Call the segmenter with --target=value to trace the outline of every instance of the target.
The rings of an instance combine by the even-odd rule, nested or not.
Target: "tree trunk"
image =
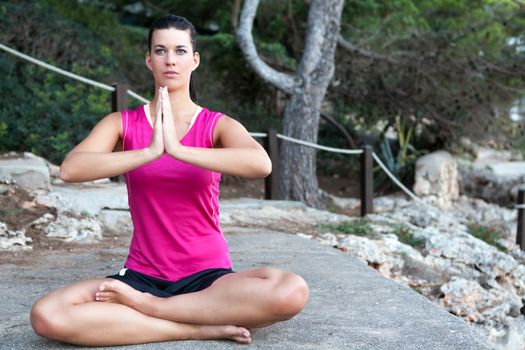
[[[286,105],[283,120],[283,131],[284,135],[311,142],[317,143],[321,105],[334,72],[334,57],[339,31],[341,14],[344,1],[313,1],[310,8],[308,24],[307,41],[299,69],[301,84],[297,86]],[[316,150],[310,147],[295,144],[281,139],[279,186],[279,193],[282,199],[300,200],[311,207],[323,207],[316,174]],[[307,50],[319,51],[319,55],[309,54]]]
[[[340,28],[340,23],[344,0],[312,0],[309,11],[305,46],[301,60],[296,72],[292,75],[276,71],[261,60],[256,51],[251,31],[259,0],[245,0],[237,35],[239,45],[249,63],[262,78],[288,94],[290,97],[286,104],[283,120],[283,133],[287,136],[316,143],[317,139],[321,105],[334,72],[334,55]],[[310,206],[322,208],[321,193],[318,189],[318,185],[316,173],[316,152],[313,148],[292,143],[281,139],[281,158],[279,180],[279,197],[283,199],[299,200]]]

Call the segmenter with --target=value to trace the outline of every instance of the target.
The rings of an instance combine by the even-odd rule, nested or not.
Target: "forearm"
[[[247,148],[204,148],[181,146],[173,156],[175,158],[182,161],[207,169],[225,174],[250,178],[266,177],[271,173],[272,167],[271,161],[266,153],[263,149]]]
[[[81,182],[92,181],[98,179],[117,176],[156,159],[154,155],[146,148],[142,149],[108,153],[104,152],[84,152],[80,151],[71,153],[67,155],[60,167],[60,178],[67,182]]]

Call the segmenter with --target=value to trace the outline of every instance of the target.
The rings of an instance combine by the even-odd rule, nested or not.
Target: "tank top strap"
[[[199,123],[200,125],[198,129],[200,129],[200,138],[201,138],[200,142],[201,147],[209,148],[213,148],[214,144],[213,140],[214,130],[218,121],[223,115],[222,113],[210,110],[204,107],[203,108],[202,115],[197,119],[196,123]]]

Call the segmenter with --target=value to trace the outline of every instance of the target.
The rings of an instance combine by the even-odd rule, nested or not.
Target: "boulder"
[[[452,201],[459,197],[459,186],[457,165],[455,160],[447,151],[438,151],[426,155],[418,159],[416,165],[414,191],[416,195],[423,197],[430,197],[434,203],[441,207],[449,207]]]
[[[14,155],[13,153],[5,154],[0,158],[0,182],[11,184],[15,183],[24,188],[31,191],[39,189],[50,190],[50,173],[46,160],[27,152],[27,153]]]

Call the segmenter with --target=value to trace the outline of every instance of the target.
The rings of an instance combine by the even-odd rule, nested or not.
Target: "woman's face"
[[[191,73],[198,67],[200,59],[198,53],[193,51],[189,32],[185,30],[179,30],[174,28],[155,30],[152,34],[150,51],[146,55],[146,63],[148,67],[152,72],[157,86],[167,86],[170,91],[181,89],[188,89]]]

